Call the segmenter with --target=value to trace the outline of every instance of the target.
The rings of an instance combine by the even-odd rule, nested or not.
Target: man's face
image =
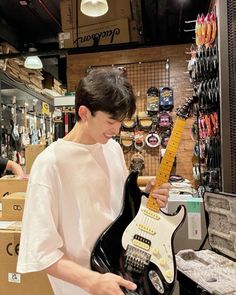
[[[97,111],[93,117],[90,113],[87,119],[87,133],[90,144],[100,143],[103,144],[107,143],[108,140],[113,137],[113,136],[118,134],[121,126],[121,122],[113,119],[111,119],[111,116],[105,112]]]

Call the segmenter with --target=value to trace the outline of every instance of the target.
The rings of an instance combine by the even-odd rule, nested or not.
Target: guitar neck
[[[167,147],[159,167],[158,168],[156,175],[156,182],[155,186],[152,190],[148,198],[147,205],[148,208],[156,212],[159,211],[160,208],[156,201],[152,196],[152,191],[160,187],[161,184],[166,183],[168,182],[169,178],[172,168],[175,157],[176,154],[179,146],[182,135],[186,122],[186,120],[178,117],[175,122],[174,127],[172,131],[170,139],[169,139]]]

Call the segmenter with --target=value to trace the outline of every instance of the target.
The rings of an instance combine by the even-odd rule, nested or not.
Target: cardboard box
[[[60,87],[61,85],[61,83],[51,74],[45,71],[44,70],[43,75],[44,79],[42,83],[43,83],[43,88],[46,88],[51,89],[55,87],[56,85],[56,87]]]
[[[25,164],[25,168],[26,174],[30,174],[30,171],[33,163],[36,157],[45,149],[45,145],[37,144],[35,145],[26,145],[25,148],[25,159],[26,163]]]
[[[129,25],[128,18],[124,19],[120,19],[113,21],[97,24],[89,26],[81,27],[79,29],[79,35],[77,39],[76,30],[72,30],[59,34],[59,44],[60,48],[84,47],[98,45],[117,44],[122,43],[126,43],[130,42]]]
[[[80,10],[80,0],[79,2],[79,6],[77,10],[76,4],[76,0],[61,0],[60,3],[61,18],[62,28],[63,31],[67,31],[73,29],[77,27],[87,26],[91,25],[110,21],[122,18],[131,18],[131,10],[130,1],[126,0],[121,0],[117,1],[111,0],[107,0],[109,9],[105,15],[98,17],[89,17],[83,14]],[[76,23],[76,13],[78,10],[78,23]]]
[[[16,265],[17,260],[19,251],[20,235],[20,231],[4,230],[0,230],[0,269],[2,268],[2,264],[14,264]],[[0,294],[2,294],[1,291]]]
[[[25,192],[15,192],[17,193],[13,193],[2,198],[2,220],[17,221],[21,221],[23,213],[25,201]]]
[[[44,272],[38,272],[26,274],[22,274],[16,273],[16,265],[18,256],[20,239],[20,232],[8,231],[0,230],[0,294],[3,295],[7,294],[10,295],[54,295],[50,285],[47,277]]]
[[[0,199],[1,201],[2,196],[7,193],[22,192],[26,192],[27,187],[28,183],[28,179],[27,178],[23,178],[23,179],[20,177],[12,175],[7,175],[1,178],[0,179]]]

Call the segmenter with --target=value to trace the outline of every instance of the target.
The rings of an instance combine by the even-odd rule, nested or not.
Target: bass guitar
[[[179,206],[174,214],[168,214],[160,210],[159,206],[151,192],[148,197],[141,191],[137,185],[138,171],[133,171],[127,178],[124,189],[124,200],[123,207],[117,219],[105,230],[97,241],[92,252],[91,259],[91,268],[101,273],[111,272],[119,275],[128,280],[135,282],[137,285],[137,289],[132,291],[122,288],[125,295],[147,295],[172,294],[174,289],[176,274],[176,265],[173,244],[175,234],[183,222],[187,211],[183,205]],[[186,101],[184,105],[177,110],[177,117],[165,152],[156,175],[156,184],[152,191],[157,188],[162,184],[168,182],[175,156],[179,145],[191,104],[193,99],[191,98]]]

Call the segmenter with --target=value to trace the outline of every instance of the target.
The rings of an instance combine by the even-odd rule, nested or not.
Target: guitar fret
[[[163,175],[164,176],[168,175],[169,171],[170,171],[170,168],[171,167],[165,167],[165,170],[164,170],[157,174],[160,176]],[[169,168],[168,170],[167,168],[168,168]]]
[[[155,200],[152,196],[152,192],[153,190],[158,188],[162,184],[166,182],[168,182],[170,173],[172,168],[175,157],[182,135],[186,120],[181,118],[177,118],[170,138],[164,155],[158,170],[156,174],[156,184],[149,196],[149,198],[147,202],[147,208],[156,212],[158,212],[160,208],[154,204],[157,202]],[[149,199],[152,198],[151,202]]]
[[[179,131],[178,131],[173,135],[173,139],[174,138],[180,139],[182,134],[182,130],[181,132]]]
[[[175,140],[176,141],[171,141],[170,143],[170,147],[172,147],[177,148],[179,144],[180,139],[179,141]]]
[[[164,183],[168,181],[169,176],[169,172],[168,174],[161,174],[159,175],[160,179],[161,180],[157,182],[159,182],[159,186]]]
[[[160,208],[159,204],[155,201],[157,200],[151,196],[151,193],[147,201],[146,207],[151,210],[155,212],[159,212]]]

